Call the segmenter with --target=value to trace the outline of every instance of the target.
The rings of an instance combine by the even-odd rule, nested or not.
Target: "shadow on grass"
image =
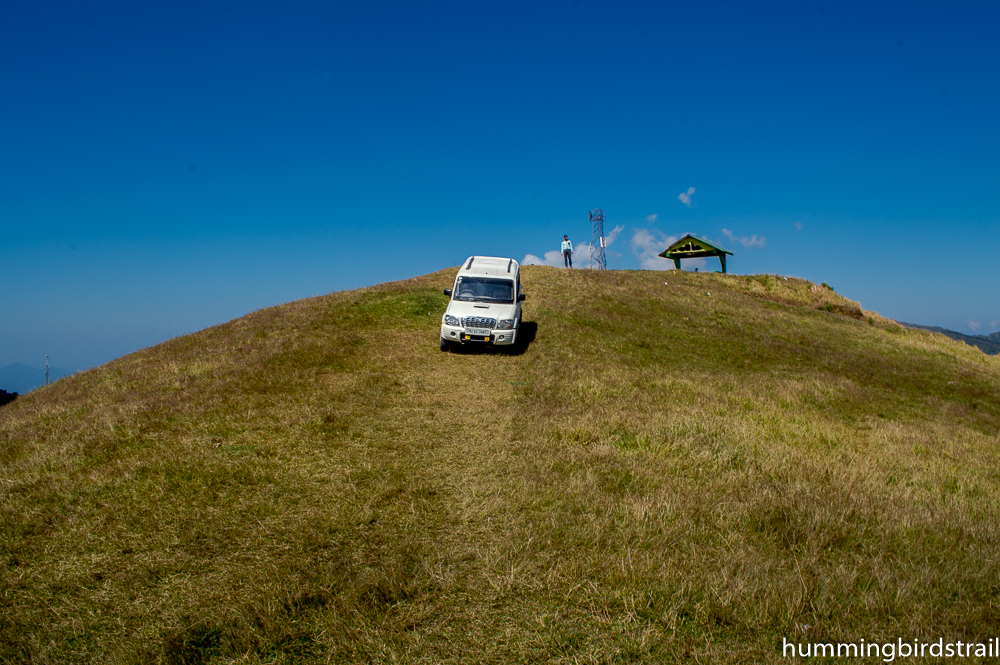
[[[452,343],[450,349],[452,353],[484,355],[495,354],[513,355],[518,356],[524,354],[536,336],[538,325],[533,321],[522,321],[519,329],[516,343],[512,346],[497,345],[471,342],[463,344]]]
[[[519,329],[517,342],[512,352],[512,355],[521,355],[526,352],[531,343],[534,341],[537,333],[538,325],[536,321],[522,321]]]

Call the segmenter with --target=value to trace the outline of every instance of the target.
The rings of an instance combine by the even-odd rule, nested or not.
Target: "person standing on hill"
[[[568,235],[564,235],[564,239],[561,245],[561,251],[564,258],[564,267],[572,268],[572,257],[573,249],[571,241],[568,239]]]

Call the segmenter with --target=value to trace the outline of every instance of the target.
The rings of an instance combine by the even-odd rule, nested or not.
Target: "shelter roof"
[[[659,254],[660,257],[674,259],[722,256],[726,254],[731,255],[734,254],[702,238],[689,234],[687,234],[672,244],[665,250]]]

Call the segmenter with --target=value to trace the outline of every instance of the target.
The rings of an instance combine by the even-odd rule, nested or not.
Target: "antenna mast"
[[[45,381],[45,385],[50,385],[50,372],[49,361],[49,357],[46,353]]]
[[[590,256],[591,258],[590,267],[606,271],[607,267],[605,254],[606,240],[603,231],[604,217],[604,213],[602,209],[594,209],[589,212],[590,219],[592,226],[592,239],[590,247]]]

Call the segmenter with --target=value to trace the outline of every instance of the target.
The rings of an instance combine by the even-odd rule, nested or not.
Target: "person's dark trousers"
[[[571,259],[572,254],[570,250],[563,250],[564,262],[564,267],[572,268],[572,257]]]

